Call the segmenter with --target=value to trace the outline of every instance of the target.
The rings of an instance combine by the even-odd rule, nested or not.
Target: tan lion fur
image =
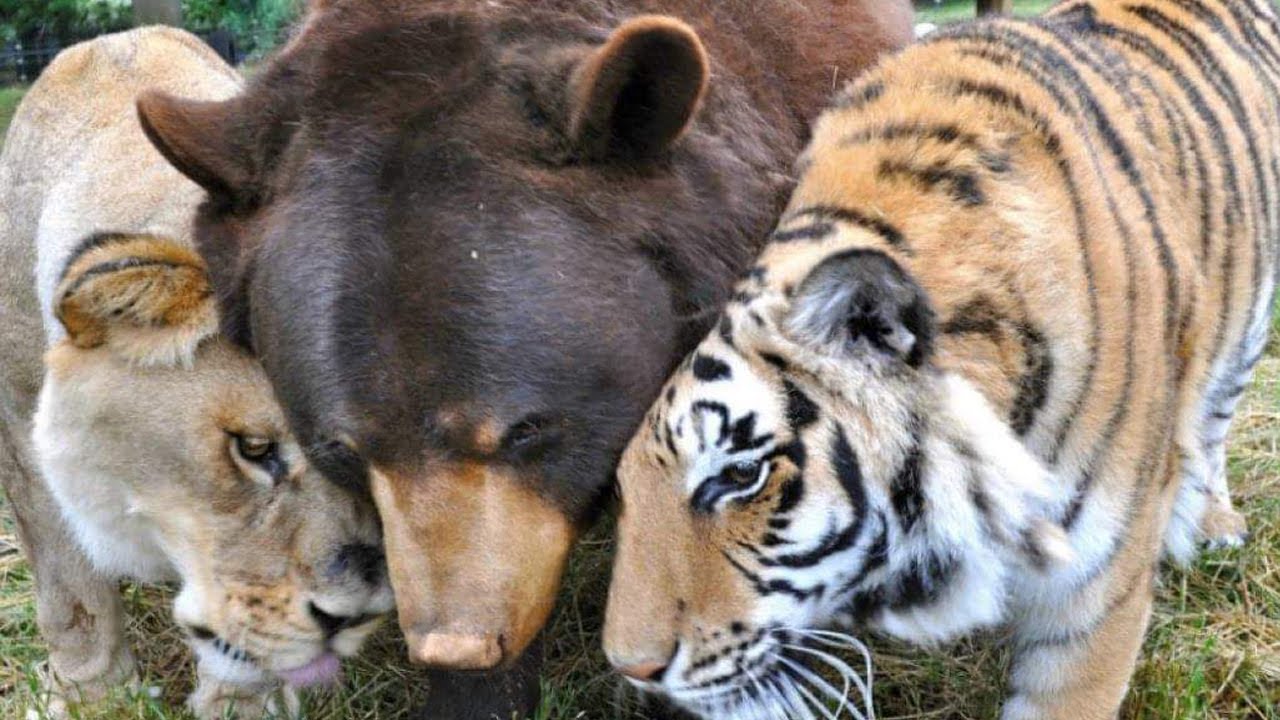
[[[325,648],[341,655],[354,653],[375,623],[364,620],[329,637],[313,618],[312,604],[335,616],[365,619],[391,608],[386,580],[366,581],[334,568],[339,549],[379,543],[373,510],[328,482],[307,464],[257,363],[216,335],[217,316],[203,262],[191,249],[190,223],[202,192],[168,165],[144,138],[133,108],[137,94],[148,87],[207,101],[226,98],[240,89],[240,77],[195,36],[168,28],[146,28],[85,42],[62,52],[27,94],[12,123],[0,163],[0,472],[36,579],[38,623],[50,650],[50,671],[59,704],[93,700],[134,675],[134,660],[124,639],[117,578],[182,580],[174,616],[192,635],[201,679],[190,704],[200,717],[221,717],[233,703],[240,717],[259,715],[273,704],[274,673],[303,666]],[[234,453],[236,435],[274,441],[284,471],[271,474]],[[230,661],[199,636],[205,632],[235,641],[254,661]]]

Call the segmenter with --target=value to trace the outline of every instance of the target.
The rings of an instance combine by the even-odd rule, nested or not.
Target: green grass
[[[15,86],[11,87],[0,87],[0,141],[2,141],[8,126],[19,103],[26,90],[24,86]]]
[[[974,18],[976,12],[976,2],[972,0],[942,0],[938,2],[931,0],[916,0],[917,22],[947,23]],[[1053,4],[1056,0],[1016,0],[1014,9],[1015,15],[1033,15],[1041,12]]]

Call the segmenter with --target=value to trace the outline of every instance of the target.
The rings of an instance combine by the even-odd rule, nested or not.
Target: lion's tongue
[[[294,669],[280,672],[279,675],[290,685],[296,687],[304,687],[323,684],[331,684],[337,679],[341,671],[340,659],[332,653],[325,653],[304,666]]]

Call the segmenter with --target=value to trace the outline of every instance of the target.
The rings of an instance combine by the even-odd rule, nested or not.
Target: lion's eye
[[[279,443],[269,438],[258,436],[229,433],[231,441],[231,453],[240,470],[251,479],[267,487],[273,487],[288,477],[289,471],[288,463],[282,455]]]
[[[237,435],[235,438],[236,448],[241,457],[248,461],[261,464],[267,460],[276,453],[277,447],[275,442],[267,438],[250,436],[243,436]]]
[[[751,461],[735,463],[726,467],[724,471],[726,478],[737,485],[746,486],[753,484],[757,481],[761,473],[762,465],[759,461]]]

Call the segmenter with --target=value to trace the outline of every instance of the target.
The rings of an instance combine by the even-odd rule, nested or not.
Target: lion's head
[[[106,235],[88,239],[70,258],[55,294],[55,312],[67,334],[49,350],[34,434],[41,469],[79,541],[99,572],[145,580],[178,579],[182,585],[173,610],[201,659],[202,670],[228,682],[249,683],[277,676],[295,685],[311,684],[335,675],[339,657],[354,653],[392,602],[381,553],[377,518],[367,500],[324,479],[287,429],[286,420],[258,363],[217,335],[218,320],[201,259],[184,245],[151,236]]]

